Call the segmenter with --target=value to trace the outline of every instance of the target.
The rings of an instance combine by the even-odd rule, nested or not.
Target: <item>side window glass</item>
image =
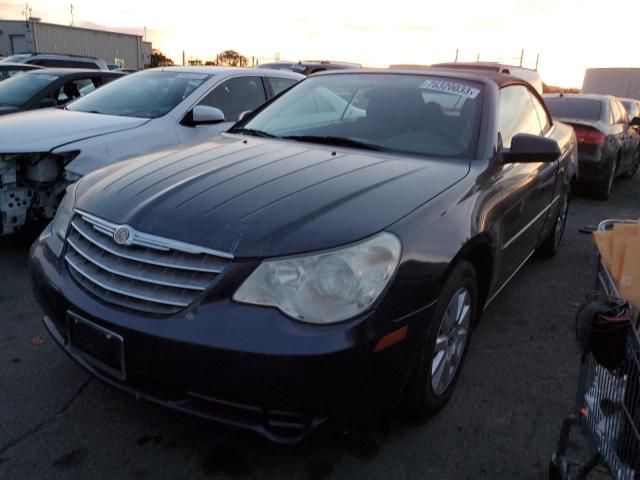
[[[269,77],[265,77],[272,91],[274,96],[289,88],[297,82],[296,80],[284,78]]]
[[[620,112],[620,122],[618,123],[625,124],[629,122],[629,121],[627,112],[623,105],[620,101],[616,101],[616,103]]]
[[[55,98],[59,105],[61,105],[90,93],[100,86],[99,79],[86,78],[84,79],[76,79],[65,83],[58,91],[57,95]]]
[[[551,126],[551,122],[547,113],[545,109],[538,99],[530,91],[529,93],[530,97],[538,116],[539,121],[541,126],[542,132],[544,135],[548,131]]]
[[[251,111],[262,105],[266,100],[264,89],[260,77],[236,77],[225,81],[209,93],[199,104],[219,108],[224,113],[226,121],[237,121],[240,114],[245,111]]]
[[[609,119],[608,123],[611,124],[611,125],[616,123],[616,121],[615,117],[613,113],[613,104],[611,103],[609,103]]]
[[[538,135],[542,134],[542,128],[534,105],[531,99],[528,89],[523,86],[519,85],[503,88],[500,94],[498,127],[498,131],[502,138],[503,147],[510,148],[512,139],[516,134],[523,133]]]

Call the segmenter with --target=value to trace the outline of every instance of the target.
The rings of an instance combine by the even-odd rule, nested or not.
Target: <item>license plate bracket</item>
[[[67,312],[68,328],[68,343],[70,350],[98,369],[122,381],[126,381],[126,374],[124,358],[124,340],[122,336],[96,324],[72,312]]]

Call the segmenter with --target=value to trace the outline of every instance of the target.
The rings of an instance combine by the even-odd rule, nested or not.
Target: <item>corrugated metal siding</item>
[[[23,53],[13,51],[12,46],[11,37],[15,35],[24,35],[27,51],[33,51],[33,40],[31,28],[30,29],[31,24],[23,21],[8,21],[0,20],[0,56],[9,56],[18,53]]]
[[[588,69],[585,74],[582,90],[583,93],[606,94],[622,97],[640,99],[640,68],[599,68],[595,69]]]
[[[124,59],[125,68],[142,68],[144,64],[142,45],[142,37],[117,33],[84,29],[41,23],[33,23],[34,29],[36,48],[38,52],[47,53],[86,55],[102,58],[108,63],[115,63],[116,58]]]

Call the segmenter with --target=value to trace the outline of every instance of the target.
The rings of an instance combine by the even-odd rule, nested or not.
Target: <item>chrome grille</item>
[[[65,259],[70,273],[76,282],[93,295],[106,302],[148,313],[167,314],[177,313],[195,301],[224,268],[232,257],[228,254],[139,232],[127,227],[130,233],[129,241],[124,245],[115,242],[114,233],[122,227],[77,210],[66,241],[67,245]]]

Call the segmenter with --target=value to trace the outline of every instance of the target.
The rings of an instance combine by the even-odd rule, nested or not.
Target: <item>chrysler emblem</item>
[[[113,235],[114,240],[117,244],[122,245],[128,244],[131,238],[131,232],[129,228],[125,226],[121,226],[116,229]]]

